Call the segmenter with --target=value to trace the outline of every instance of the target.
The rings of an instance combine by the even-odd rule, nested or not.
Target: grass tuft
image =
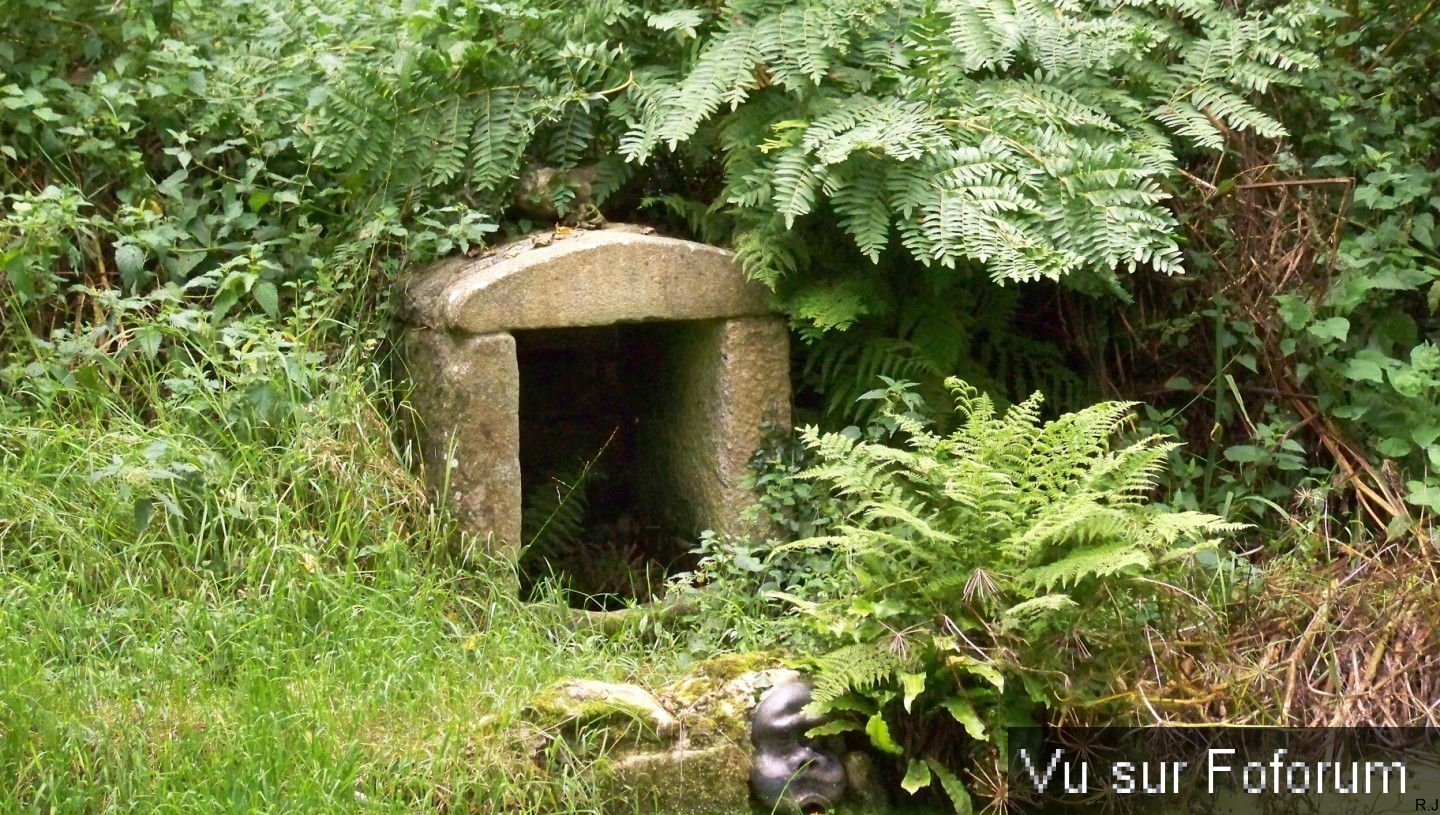
[[[192,339],[176,346],[169,365],[108,380],[100,388],[63,388],[55,400],[39,405],[22,376],[0,391],[0,812],[592,812],[596,802],[583,774],[557,778],[542,773],[523,740],[519,711],[536,690],[566,675],[643,681],[666,662],[640,639],[571,632],[565,608],[515,601],[513,569],[463,556],[476,549],[431,505],[382,417],[389,401],[380,367],[353,350],[324,362],[306,350],[316,338],[302,329],[276,354],[259,352],[282,331],[256,323],[249,328],[255,342],[227,350]],[[256,403],[260,386],[289,381],[284,391]]]

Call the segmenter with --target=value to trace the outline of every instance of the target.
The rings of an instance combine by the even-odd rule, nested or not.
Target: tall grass
[[[644,644],[569,632],[563,608],[517,604],[509,565],[489,563],[424,496],[384,418],[393,404],[359,331],[320,331],[315,324],[272,325],[257,319],[228,334],[203,328],[169,339],[155,356],[111,354],[121,362],[86,376],[93,325],[44,343],[11,331],[0,384],[0,812],[589,812],[594,803],[583,780],[546,777],[528,754],[517,719],[530,693],[563,675],[642,679],[658,660]],[[151,302],[106,314],[111,338],[173,322],[186,306]],[[310,350],[322,345],[347,349],[325,357]]]

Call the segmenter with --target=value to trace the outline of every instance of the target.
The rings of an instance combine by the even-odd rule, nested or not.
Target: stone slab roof
[[[454,332],[477,334],[513,330],[602,325],[631,322],[696,320],[769,315],[770,294],[764,286],[747,280],[732,253],[715,247],[655,235],[645,228],[623,225],[593,231],[563,230],[532,235],[498,247],[480,258],[456,258],[430,266],[401,282],[400,317],[413,325]]]

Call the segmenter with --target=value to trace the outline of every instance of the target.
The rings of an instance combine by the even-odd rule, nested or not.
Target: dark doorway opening
[[[656,425],[665,422],[667,347],[682,324],[648,323],[514,331],[520,379],[520,456],[522,491],[522,553],[520,561],[522,593],[531,599],[542,582],[551,577],[566,591],[569,604],[577,608],[614,609],[631,600],[646,601],[657,595],[667,574],[681,567],[693,530],[678,530],[666,509],[667,501],[654,446],[647,441]]]

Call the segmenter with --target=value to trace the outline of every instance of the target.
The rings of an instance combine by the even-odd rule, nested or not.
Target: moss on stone
[[[698,664],[684,677],[666,686],[660,695],[670,702],[670,709],[678,711],[690,709],[706,697],[716,694],[729,683],[747,674],[782,668],[783,664],[778,654],[770,652],[758,652],[726,655],[707,660]]]
[[[593,742],[611,748],[623,744],[657,747],[668,745],[678,729],[678,722],[646,691],[634,685],[619,685],[581,680],[567,680],[551,686],[536,696],[527,708],[526,718],[539,728],[560,734],[582,746]]]
[[[617,815],[739,815],[750,811],[750,717],[762,693],[793,674],[777,653],[733,654],[702,662],[652,696],[638,686],[571,680],[552,686],[534,699],[527,718],[554,738],[565,738],[577,755],[589,757],[606,812]]]
[[[750,811],[749,775],[750,761],[748,753],[736,745],[722,744],[702,750],[686,750],[628,756],[608,764],[599,774],[606,803],[605,812],[615,815],[741,815]]]

